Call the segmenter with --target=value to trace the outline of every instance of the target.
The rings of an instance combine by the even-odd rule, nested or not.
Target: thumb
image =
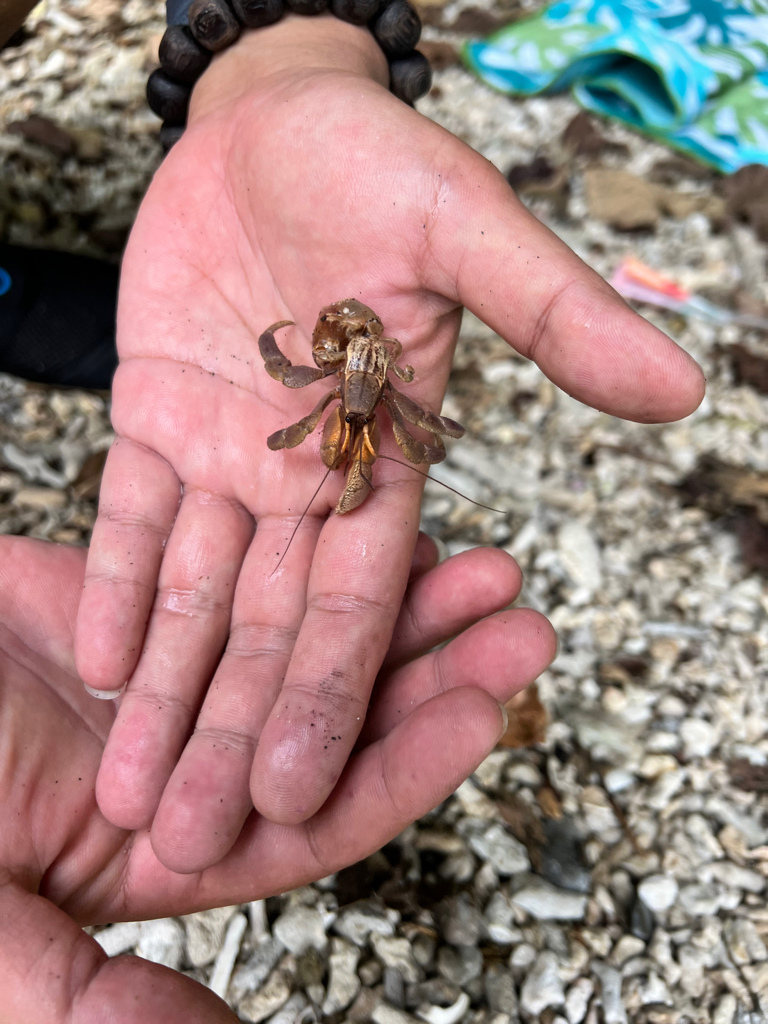
[[[168,968],[131,955],[108,958],[100,946],[61,910],[39,895],[28,892],[12,881],[0,887],[0,1020],[30,1024],[101,1024],[113,1021],[123,1024],[236,1024],[238,1019],[223,1001],[202,985]]]
[[[697,407],[704,394],[704,378],[698,365],[678,345],[632,310],[608,284],[523,206],[501,174],[486,160],[462,145],[462,152],[441,190],[442,199],[434,210],[434,225],[430,235],[433,278],[429,286],[463,304],[524,355],[535,361],[555,384],[581,401],[603,411],[639,422],[669,421],[687,415]]]

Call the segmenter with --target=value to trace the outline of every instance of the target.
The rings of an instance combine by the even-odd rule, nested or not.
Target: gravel
[[[642,312],[700,361],[708,378],[708,398],[693,416],[668,426],[627,423],[588,409],[558,390],[478,320],[466,314],[444,411],[469,428],[433,475],[508,513],[500,517],[427,484],[422,524],[451,554],[480,543],[500,546],[518,558],[526,578],[521,603],[548,613],[560,636],[559,656],[537,685],[549,721],[541,743],[497,750],[455,794],[369,861],[299,893],[173,920],[109,925],[95,935],[109,955],[132,951],[187,972],[222,992],[243,1020],[303,1024],[329,1018],[354,1024],[515,1024],[521,1020],[557,1024],[757,1024],[768,1019],[767,803],[768,781],[768,564],[768,377],[768,338],[751,329],[711,324],[646,308]],[[144,0],[50,0],[33,14],[27,39],[0,59],[0,227],[4,240],[117,258],[137,204],[160,158],[156,124],[142,95],[162,27],[162,5]],[[615,147],[588,158],[567,150],[562,134],[578,111],[568,97],[512,101],[485,88],[449,59],[458,18],[510,18],[530,4],[425,3],[426,39],[448,61],[419,107],[506,170],[540,155],[561,171],[559,191],[520,191],[529,207],[604,277],[630,253],[723,305],[766,315],[766,245],[724,213],[720,180],[655,144],[612,125],[598,128]],[[112,441],[107,396],[78,391],[56,392],[0,376],[0,531],[83,545],[90,535],[104,454]],[[646,207],[649,227],[622,231],[594,196],[595,169],[663,182],[662,208]],[[54,117],[74,147],[65,157],[7,127],[33,114]]]

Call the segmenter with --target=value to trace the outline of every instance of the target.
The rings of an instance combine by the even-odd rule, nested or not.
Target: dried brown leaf
[[[506,705],[509,716],[508,728],[499,741],[500,746],[512,748],[528,747],[545,741],[548,718],[547,712],[540,700],[536,683],[515,695]]]
[[[768,792],[768,765],[754,764],[745,758],[736,758],[729,763],[730,782],[736,787],[744,791],[753,792]]]

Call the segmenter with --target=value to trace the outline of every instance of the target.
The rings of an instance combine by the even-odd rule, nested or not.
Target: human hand
[[[441,802],[491,750],[503,726],[499,704],[538,673],[554,653],[554,634],[542,616],[528,610],[506,611],[478,623],[441,650],[413,658],[469,621],[482,599],[466,600],[476,577],[504,578],[514,592],[520,576],[511,559],[500,552],[467,552],[423,573],[411,584],[390,653],[392,668],[380,674],[364,734],[328,801],[307,823],[284,827],[251,813],[233,849],[217,865],[194,874],[175,874],[157,858],[149,832],[123,830],[104,820],[95,800],[95,783],[104,744],[115,722],[115,703],[92,700],[74,669],[73,629],[85,561],[84,551],[27,539],[0,537],[0,821],[0,991],[2,1020],[57,1024],[112,1020],[125,1024],[186,1024],[193,1022],[234,1022],[237,1018],[207,988],[162,966],[132,957],[107,958],[96,941],[80,929],[82,925],[174,915],[265,897],[327,875],[381,847],[409,822]]]
[[[283,318],[297,321],[279,340],[294,363],[310,361],[309,335],[321,306],[344,297],[358,297],[380,314],[388,335],[400,338],[417,377],[406,391],[427,408],[439,411],[464,304],[574,396],[607,412],[642,421],[674,420],[695,408],[703,392],[702,374],[682,349],[642,319],[518,202],[501,175],[484,158],[386,92],[386,62],[368,32],[329,17],[288,19],[250,34],[215,59],[194,90],[189,128],[163,164],[144,200],[125,256],[117,340],[122,361],[114,382],[113,422],[119,438],[109,455],[78,622],[78,664],[84,680],[103,691],[129,684],[108,741],[97,785],[98,805],[114,825],[152,829],[154,848],[165,863],[182,871],[202,866],[173,840],[183,832],[199,858],[206,833],[208,864],[227,851],[252,805],[276,822],[295,823],[310,817],[330,794],[353,747],[400,607],[418,526],[421,480],[405,468],[378,462],[373,495],[349,517],[329,516],[343,482],[332,473],[279,571],[270,575],[322,472],[316,434],[295,450],[276,454],[266,449],[266,435],[307,413],[329,382],[290,392],[266,375],[255,342],[264,327]],[[224,828],[216,811],[222,798],[230,812]]]

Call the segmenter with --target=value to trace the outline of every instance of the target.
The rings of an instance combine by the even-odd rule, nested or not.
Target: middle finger
[[[401,470],[379,465],[376,491],[352,515],[330,517],[319,539],[308,583],[306,612],[280,694],[261,734],[251,777],[251,793],[255,809],[274,822],[291,825],[308,819],[322,805],[337,782],[362,727],[372,686],[388,647],[405,590],[419,523],[420,482],[405,478]]]

